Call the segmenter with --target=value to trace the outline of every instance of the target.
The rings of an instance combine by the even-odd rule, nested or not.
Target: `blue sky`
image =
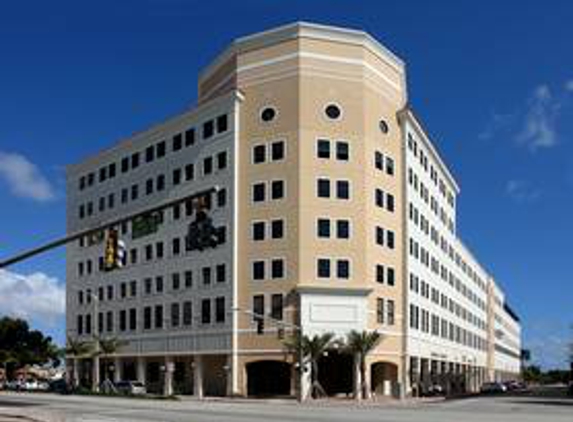
[[[195,104],[197,73],[235,37],[298,20],[353,27],[368,31],[407,63],[410,100],[461,185],[458,226],[460,235],[506,290],[525,327],[525,346],[533,348],[534,360],[546,366],[563,366],[565,341],[571,336],[573,285],[570,271],[573,200],[573,2],[567,1],[408,1],[210,1],[158,0],[78,2],[19,1],[0,4],[0,257],[5,257],[65,233],[65,166]],[[46,330],[60,341],[64,338],[61,293],[65,275],[62,249],[15,266],[0,276],[0,313],[26,312],[35,326]]]

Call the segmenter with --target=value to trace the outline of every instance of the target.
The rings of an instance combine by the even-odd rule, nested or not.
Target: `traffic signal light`
[[[118,231],[115,229],[109,229],[107,232],[107,236],[105,245],[104,264],[104,270],[109,271],[116,269],[121,268],[125,265],[126,255],[126,246],[124,242],[118,238]]]

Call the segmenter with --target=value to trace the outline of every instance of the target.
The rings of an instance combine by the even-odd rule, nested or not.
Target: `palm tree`
[[[359,382],[355,383],[355,398],[359,400],[363,398],[369,398],[369,390],[366,378],[366,357],[377,345],[382,338],[381,334],[376,331],[364,331],[360,332],[353,330],[347,334],[346,345],[347,350],[354,356],[357,363],[360,377]]]
[[[92,349],[92,344],[88,342],[84,341],[76,340],[68,336],[67,343],[65,349],[65,355],[73,357],[73,364],[72,385],[77,388],[78,380],[78,359],[89,355]]]
[[[95,350],[92,354],[92,358],[106,357],[115,354],[120,349],[128,344],[128,342],[124,340],[121,340],[115,337],[111,338],[104,338],[98,337],[96,340],[97,344]],[[104,380],[109,382],[107,370],[106,373],[106,380]]]
[[[312,398],[324,397],[326,394],[318,379],[318,361],[324,354],[329,347],[333,345],[334,333],[326,333],[319,335],[315,335],[311,337],[297,333],[289,339],[285,340],[284,345],[288,351],[301,359],[300,366],[300,373],[302,378],[303,368],[310,363],[310,368],[311,388],[309,393]]]

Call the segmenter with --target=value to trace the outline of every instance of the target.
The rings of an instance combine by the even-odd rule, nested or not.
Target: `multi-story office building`
[[[200,394],[292,394],[299,374],[294,358],[285,354],[282,337],[300,329],[309,335],[330,331],[342,338],[351,330],[379,330],[384,338],[368,357],[368,378],[373,390],[382,395],[425,388],[439,378],[450,386],[471,388],[488,376],[492,338],[489,290],[493,282],[455,235],[457,186],[408,105],[404,63],[365,32],[303,23],[298,23],[238,39],[199,75],[198,106],[67,169],[68,231],[73,232],[114,224],[126,248],[126,263],[121,269],[105,272],[103,232],[96,232],[67,247],[67,324],[69,337],[90,341],[95,335],[125,339],[125,344],[111,355],[102,357],[101,377],[112,370],[115,379],[140,379],[152,390]],[[353,359],[336,347],[321,360],[320,382],[329,394],[352,391]],[[207,209],[219,236],[215,246],[201,250],[187,242],[188,225],[198,214],[191,196],[209,191]],[[80,373],[87,383],[92,375],[89,359],[83,359]],[[511,332],[514,346],[519,347],[518,323]],[[145,211],[169,203],[160,213]],[[134,214],[142,214],[134,220],[116,222]]]

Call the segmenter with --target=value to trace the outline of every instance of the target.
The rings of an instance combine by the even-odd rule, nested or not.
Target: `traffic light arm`
[[[120,224],[129,221],[142,214],[157,212],[192,199],[212,194],[218,191],[218,187],[214,187],[180,199],[174,200],[129,215],[106,223],[96,227],[80,231],[45,244],[39,247],[26,251],[0,262],[0,269],[4,268],[45,252],[58,247],[63,246],[82,237]]]

